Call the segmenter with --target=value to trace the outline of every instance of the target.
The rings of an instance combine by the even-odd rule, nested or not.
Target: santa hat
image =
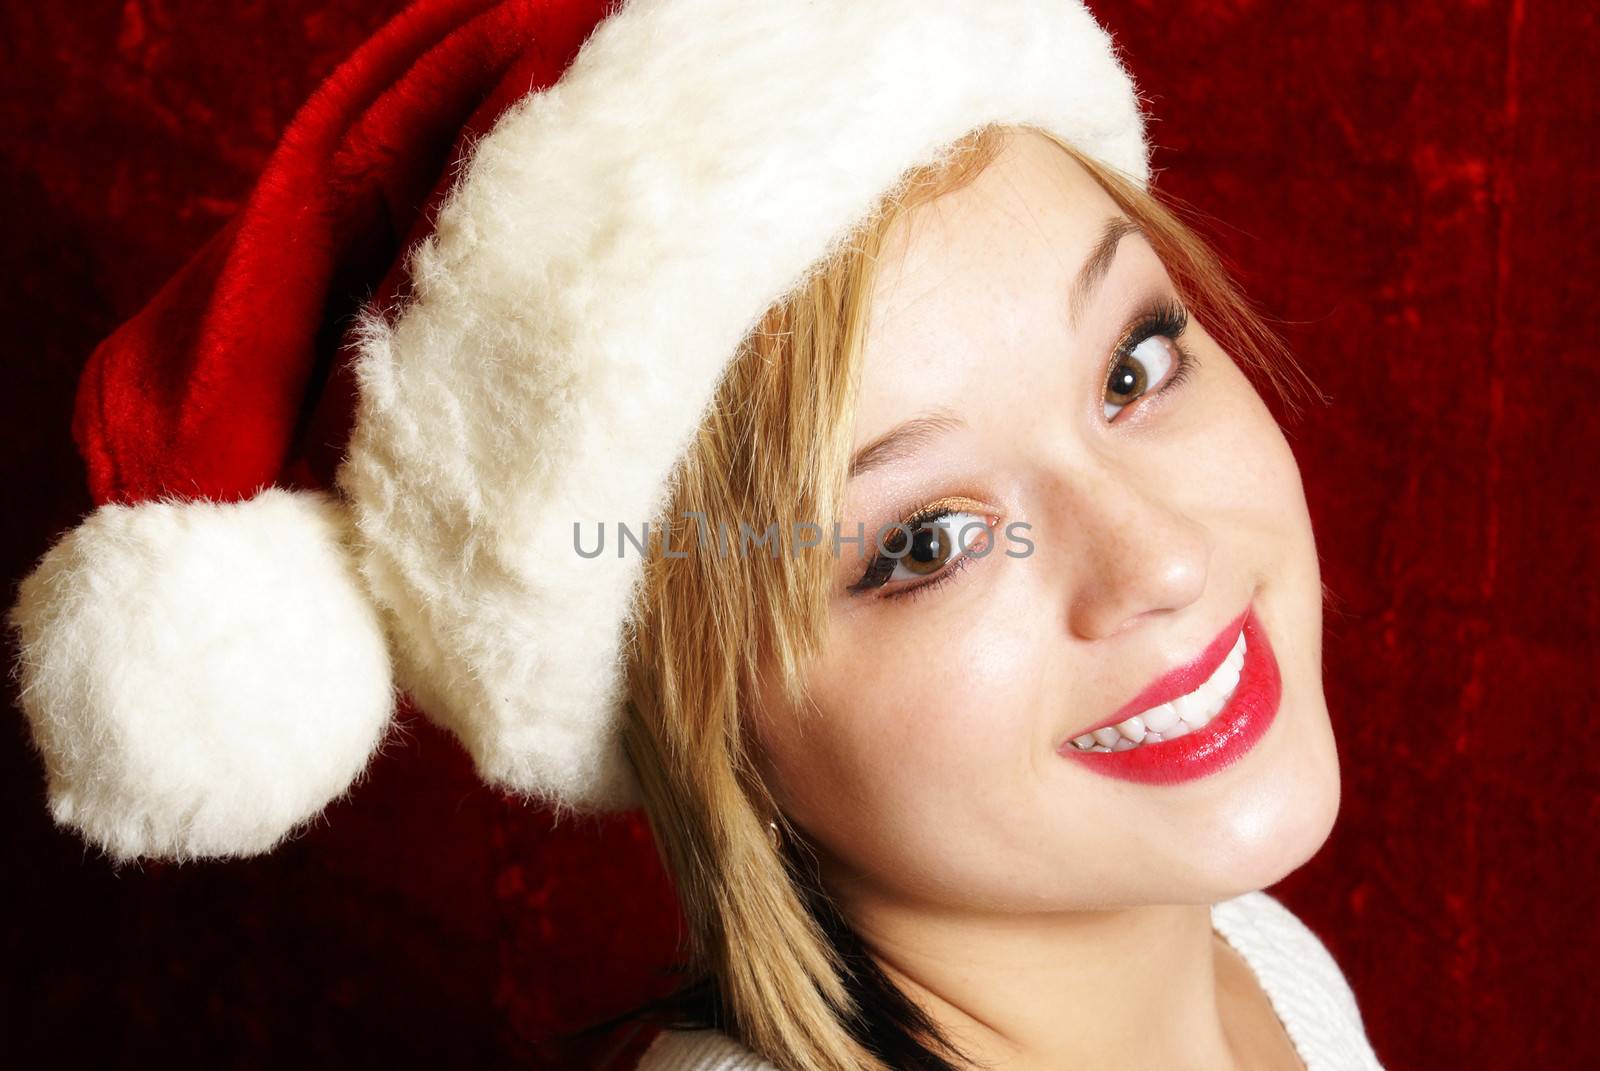
[[[461,740],[484,780],[577,811],[637,806],[638,786],[619,745],[624,626],[643,567],[639,557],[575,554],[572,526],[656,519],[726,365],[758,320],[844,242],[906,170],[935,161],[964,134],[992,122],[1041,126],[1142,185],[1149,172],[1139,100],[1108,36],[1076,0],[421,0],[390,22],[333,73],[293,120],[241,212],[142,312],[96,349],[82,375],[73,426],[97,509],[54,544],[22,582],[8,619],[18,635],[22,707],[44,760],[52,815],[117,858],[244,855],[267,850],[349,788],[383,737],[400,693]]]

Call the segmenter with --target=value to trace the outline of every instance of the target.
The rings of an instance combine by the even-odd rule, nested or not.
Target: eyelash
[[[949,581],[977,559],[970,550],[964,551],[942,570],[930,578],[914,584],[908,584],[891,591],[882,592],[879,597],[884,599],[905,598],[924,593]],[[849,587],[850,593],[859,595],[882,590],[893,572],[897,560],[891,556],[880,553],[868,567],[861,578]],[[932,523],[954,514],[973,513],[974,509],[952,506],[921,509],[899,523],[914,531],[920,526]],[[993,540],[993,524],[984,538]]]
[[[1171,340],[1176,354],[1175,365],[1163,383],[1153,392],[1148,391],[1133,402],[1127,403],[1111,421],[1115,420],[1147,397],[1174,389],[1187,381],[1195,366],[1194,356],[1179,342],[1188,325],[1190,315],[1181,302],[1169,295],[1156,299],[1140,316],[1113,351],[1104,375],[1102,393],[1108,387],[1116,370],[1138,346],[1151,337],[1164,336]]]
[[[929,592],[933,589],[947,583],[976,560],[971,553],[964,553],[938,574],[930,579],[889,592],[885,592],[879,597],[887,599],[895,599],[916,597]]]

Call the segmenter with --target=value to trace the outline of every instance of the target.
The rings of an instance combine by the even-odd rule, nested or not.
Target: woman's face
[[[1152,248],[1081,165],[1039,134],[1023,133],[972,184],[912,211],[891,228],[873,293],[854,440],[859,454],[841,521],[845,536],[866,527],[866,557],[845,543],[835,564],[827,650],[808,670],[814,709],[796,712],[767,701],[756,718],[761,766],[781,808],[818,848],[834,895],[1010,911],[1210,902],[1272,883],[1307,859],[1323,842],[1337,813],[1339,773],[1320,676],[1321,591],[1316,553],[1296,464],[1272,416],[1231,359],[1192,317],[1180,332],[1178,294]],[[870,567],[872,534],[931,505],[945,517],[923,529],[906,556]],[[916,419],[911,435],[883,439]]]

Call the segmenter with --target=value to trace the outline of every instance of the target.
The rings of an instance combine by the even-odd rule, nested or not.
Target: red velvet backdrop
[[[1596,700],[1597,498],[1593,475],[1597,351],[1587,318],[1597,304],[1597,18],[1590,3],[1270,3],[1263,0],[1099,0],[1154,108],[1159,182],[1219,220],[1210,232],[1334,401],[1293,427],[1336,608],[1327,621],[1326,680],[1344,760],[1346,795],[1340,826],[1318,857],[1275,890],[1328,942],[1353,982],[1379,1053],[1392,1068],[1600,1067],[1600,1037],[1583,1022],[1593,1003],[1596,766],[1588,751]],[[563,826],[477,785],[460,750],[422,724],[325,823],[268,858],[242,863],[113,870],[47,821],[40,768],[18,717],[0,731],[5,912],[3,1059],[10,1064],[146,1065],[161,1054],[191,1054],[233,1067],[427,1061],[437,1066],[592,1067],[596,1054],[544,1042],[655,991],[675,940],[675,909],[640,820]],[[284,122],[333,64],[400,5],[397,0],[218,5],[192,0],[6,1],[0,8],[0,177],[9,279],[0,296],[11,337],[0,397],[10,503],[0,551],[12,579],[90,507],[68,429],[74,379],[91,346],[133,311],[235,210]]]

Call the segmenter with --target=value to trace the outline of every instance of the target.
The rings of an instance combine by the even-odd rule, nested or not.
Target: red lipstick
[[[1277,713],[1281,696],[1281,677],[1269,640],[1252,607],[1221,632],[1196,659],[1159,677],[1109,717],[1074,737],[1109,727],[1195,691],[1216,673],[1242,632],[1246,648],[1237,683],[1225,705],[1205,724],[1182,735],[1117,751],[1082,751],[1068,738],[1057,751],[1096,772],[1128,781],[1156,784],[1187,782],[1220,770],[1245,755],[1263,735]]]

